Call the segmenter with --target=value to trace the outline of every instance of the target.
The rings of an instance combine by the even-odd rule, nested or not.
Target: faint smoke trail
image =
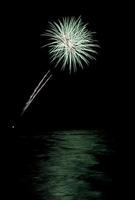
[[[39,83],[38,85],[34,90],[34,91],[27,102],[26,103],[25,107],[24,107],[22,112],[21,115],[25,114],[24,113],[28,108],[38,94],[41,90],[46,84],[50,79],[52,77],[52,73],[51,75],[50,72],[50,70],[47,71],[49,72],[47,72]],[[48,78],[48,74],[50,74],[49,77]]]

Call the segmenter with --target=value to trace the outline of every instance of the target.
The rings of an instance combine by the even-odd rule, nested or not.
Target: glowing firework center
[[[70,53],[72,53],[76,50],[75,47],[74,41],[66,35],[63,36],[63,41],[65,48],[67,48]]]

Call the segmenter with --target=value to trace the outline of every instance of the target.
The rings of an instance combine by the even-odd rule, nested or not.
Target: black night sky
[[[11,35],[6,39],[10,41],[9,49],[9,58],[6,60],[7,64],[12,63],[9,72],[9,83],[8,93],[10,101],[8,105],[9,107],[8,121],[10,126],[14,125],[21,128],[42,130],[60,128],[60,129],[67,128],[111,128],[116,125],[119,113],[120,77],[121,70],[120,59],[120,43],[119,39],[120,29],[119,25],[120,19],[118,16],[117,8],[115,5],[98,3],[91,3],[89,1],[84,3],[78,2],[73,4],[68,2],[58,3],[54,2],[39,4],[38,7],[27,7],[19,5],[14,14],[8,19],[9,25],[8,29],[11,30]],[[69,75],[67,71],[62,72],[58,69],[56,69],[52,78],[31,105],[24,115],[20,118],[20,114],[26,102],[36,86],[43,76],[52,65],[50,67],[47,48],[41,49],[40,48],[45,42],[45,38],[40,36],[48,26],[48,21],[55,20],[64,16],[79,16],[81,15],[84,22],[89,23],[88,28],[92,31],[96,32],[95,39],[97,39],[100,46],[96,60],[92,62],[90,66],[84,68],[84,71],[80,70],[75,74]]]

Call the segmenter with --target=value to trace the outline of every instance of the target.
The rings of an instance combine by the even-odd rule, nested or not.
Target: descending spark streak
[[[37,95],[45,85],[50,79],[52,77],[52,73],[41,86],[37,91],[38,92],[34,93],[33,97],[31,98],[29,102],[31,103]]]
[[[43,80],[48,76],[46,75],[50,72],[48,71],[38,85],[30,97],[25,106],[22,112],[22,116],[23,114],[27,109],[30,105],[41,90],[46,84],[50,79],[52,76],[52,74],[50,75],[49,76],[45,81],[43,84]],[[41,84],[42,82],[42,86]]]
[[[34,95],[41,85],[47,76],[50,72],[50,70],[48,70],[48,71],[41,80],[37,86],[34,90],[34,91],[31,96],[30,95],[29,102],[33,97]]]

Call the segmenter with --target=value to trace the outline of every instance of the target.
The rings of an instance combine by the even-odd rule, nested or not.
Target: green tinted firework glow
[[[96,42],[93,38],[93,33],[88,30],[87,28],[87,24],[83,23],[80,17],[76,19],[75,17],[68,17],[66,18],[61,19],[63,20],[58,20],[58,22],[51,22],[49,23],[50,27],[49,28],[43,35],[48,37],[49,38],[49,42],[47,45],[43,45],[49,47],[49,53],[51,56],[51,61],[56,61],[56,67],[61,61],[62,65],[62,69],[64,69],[67,67],[69,68],[69,72],[71,72],[73,68],[74,73],[77,69],[77,63],[83,70],[83,65],[85,62],[88,66],[90,60],[95,58],[93,56],[96,52],[95,47],[99,47],[98,46],[95,42]]]
[[[49,25],[50,25],[48,30],[43,34],[42,35],[47,37],[48,39],[48,43],[41,47],[49,46],[49,54],[51,57],[51,62],[55,61],[56,62],[55,67],[57,67],[59,63],[61,65],[61,69],[65,70],[67,68],[70,74],[72,71],[76,72],[77,70],[77,66],[80,66],[83,70],[84,64],[88,65],[90,60],[95,59],[94,55],[96,52],[95,48],[99,46],[93,38],[93,32],[92,32],[87,29],[87,24],[82,23],[81,17],[77,18],[73,17],[65,17],[67,18],[62,18],[62,20],[58,20],[57,22],[50,22]],[[43,77],[26,103],[25,107],[23,108],[22,115],[35,98],[50,79],[52,77],[52,73],[50,69],[48,71]]]

